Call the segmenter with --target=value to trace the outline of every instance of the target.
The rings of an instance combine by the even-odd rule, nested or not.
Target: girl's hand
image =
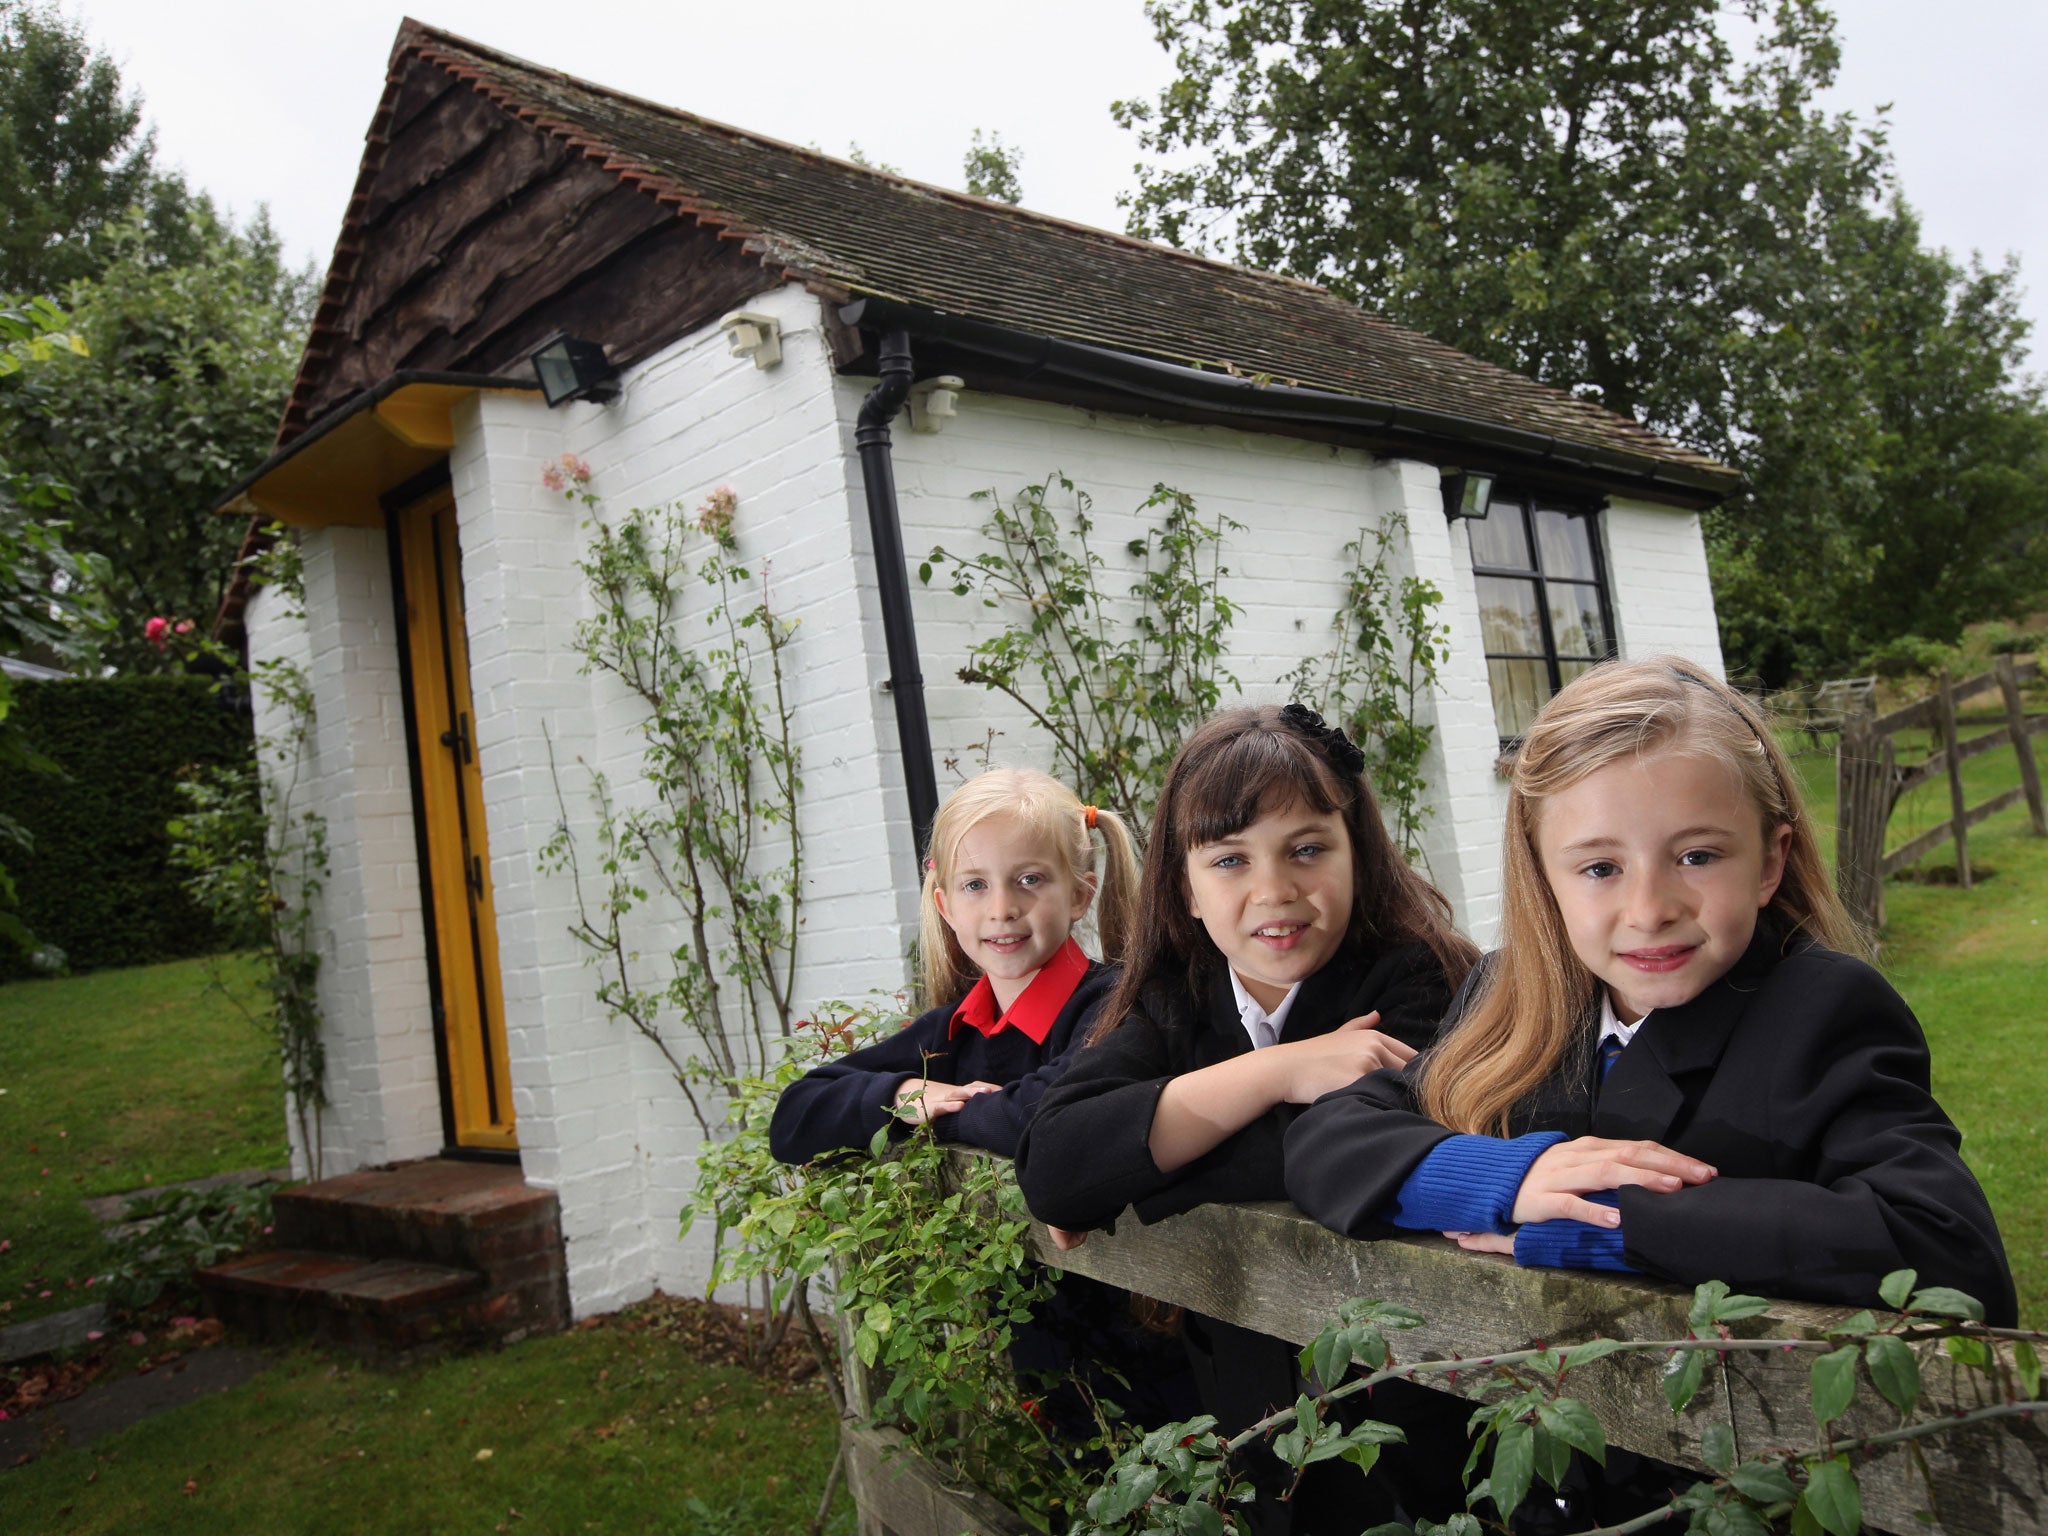
[[[1078,1248],[1087,1240],[1088,1234],[1086,1230],[1076,1231],[1062,1228],[1048,1224],[1047,1231],[1056,1249],[1062,1252],[1068,1252]]]
[[[1352,1019],[1332,1032],[1313,1038],[1274,1046],[1265,1052],[1282,1071],[1280,1102],[1307,1104],[1380,1068],[1404,1066],[1417,1051],[1394,1037],[1379,1033],[1380,1014],[1376,1011]]]
[[[968,1100],[983,1093],[999,1091],[1000,1085],[978,1080],[960,1086],[922,1078],[907,1078],[899,1086],[893,1099],[900,1117],[914,1124],[926,1124],[939,1117],[957,1112]]]
[[[1461,1249],[1471,1252],[1503,1254],[1513,1257],[1515,1242],[1513,1235],[1488,1232],[1462,1232],[1446,1231],[1442,1235],[1454,1241]]]
[[[1620,1225],[1620,1211],[1579,1198],[1583,1194],[1634,1184],[1653,1191],[1669,1193],[1688,1185],[1703,1184],[1717,1175],[1715,1168],[1650,1141],[1619,1141],[1588,1136],[1555,1145],[1536,1157],[1518,1192],[1510,1218],[1516,1225],[1567,1218],[1610,1229]]]

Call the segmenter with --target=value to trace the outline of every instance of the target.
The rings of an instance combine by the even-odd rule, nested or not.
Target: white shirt
[[[1647,1013],[1634,1024],[1626,1024],[1620,1021],[1613,1008],[1611,992],[1607,988],[1601,987],[1602,1016],[1600,1033],[1596,1045],[1596,1053],[1611,1038],[1617,1038],[1624,1048],[1632,1041],[1638,1031],[1651,1015]]]
[[[1277,1043],[1287,1016],[1300,989],[1301,982],[1291,987],[1275,1009],[1269,1014],[1248,992],[1234,970],[1230,969],[1229,974],[1241,1021],[1255,1050],[1265,1048]]]

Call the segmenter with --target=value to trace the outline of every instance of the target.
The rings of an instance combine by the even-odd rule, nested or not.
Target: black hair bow
[[[1366,765],[1365,755],[1340,728],[1329,725],[1318,712],[1298,703],[1289,703],[1281,708],[1280,716],[1285,723],[1318,744],[1339,772],[1348,777],[1355,777],[1363,773]]]

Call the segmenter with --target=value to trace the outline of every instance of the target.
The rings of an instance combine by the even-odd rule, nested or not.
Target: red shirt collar
[[[1087,971],[1090,962],[1070,937],[1038,972],[1007,1011],[998,1016],[993,988],[987,975],[981,977],[953,1013],[948,1030],[949,1041],[965,1026],[970,1026],[990,1039],[1007,1027],[1019,1029],[1036,1045],[1043,1045],[1055,1022]]]

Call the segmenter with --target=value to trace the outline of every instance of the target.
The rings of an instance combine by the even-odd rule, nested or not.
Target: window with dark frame
[[[1556,506],[1537,496],[1496,492],[1487,518],[1468,522],[1483,638],[1498,733],[1504,745],[1522,736],[1543,704],[1570,679],[1615,654],[1610,601],[1596,524],[1597,512]]]

